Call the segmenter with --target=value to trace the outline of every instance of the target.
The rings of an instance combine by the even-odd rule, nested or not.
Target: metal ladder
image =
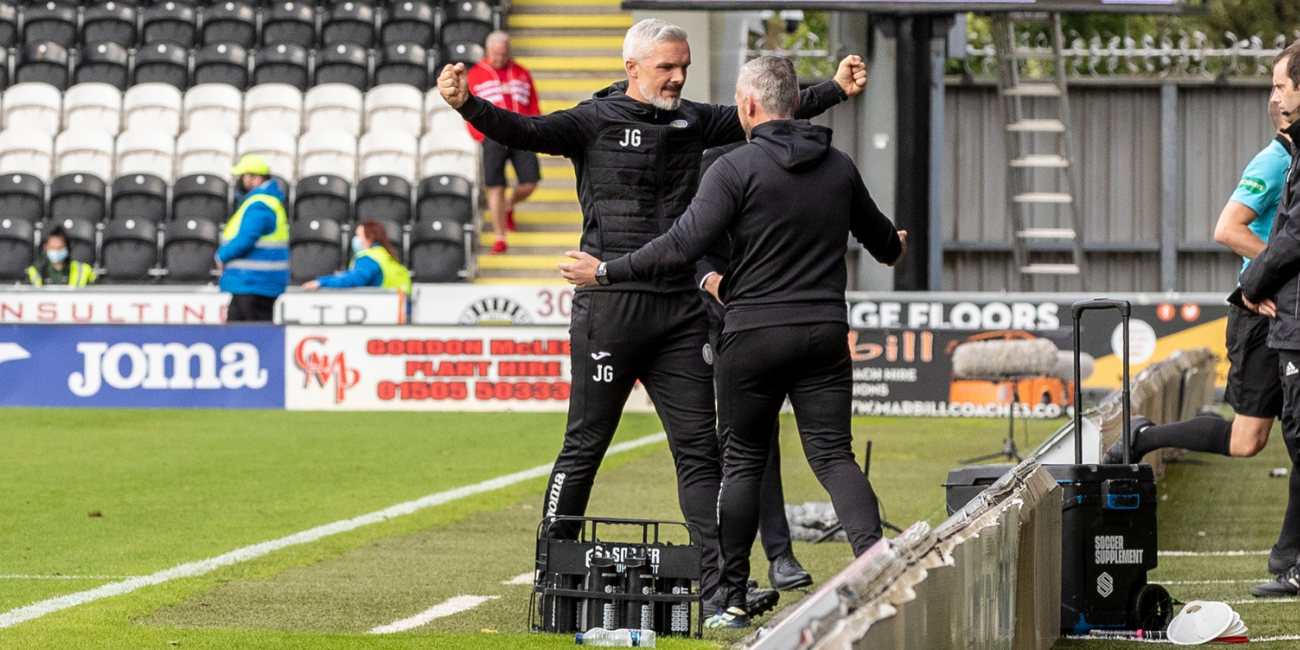
[[[1080,290],[1084,289],[1084,260],[1082,236],[1082,207],[1076,193],[1079,187],[1078,172],[1074,165],[1067,86],[1063,56],[1064,41],[1059,14],[1052,14],[1051,53],[1042,55],[1016,47],[1015,25],[1007,13],[995,14],[993,22],[998,74],[998,88],[1006,124],[1004,133],[1008,163],[1006,189],[1007,212],[1012,217],[1014,262],[1019,273],[1012,274],[1015,290],[1020,290],[1026,276],[1078,276]],[[1052,79],[1020,80],[1020,61],[1049,61],[1055,73]],[[1025,98],[1030,98],[1038,104],[1048,103],[1056,105],[1056,117],[1026,117]],[[1045,138],[1053,144],[1047,152],[1035,150]]]

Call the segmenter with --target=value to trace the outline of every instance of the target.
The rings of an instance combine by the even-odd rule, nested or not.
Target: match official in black
[[[720,158],[704,176],[694,201],[668,232],[633,253],[605,262],[583,252],[569,252],[575,261],[561,265],[564,277],[580,287],[594,286],[602,278],[614,285],[676,274],[706,254],[719,239],[730,236],[731,265],[718,290],[726,309],[719,361],[719,407],[724,425],[724,469],[718,516],[724,569],[720,585],[726,608],[707,620],[710,628],[746,627],[751,613],[744,609],[750,550],[758,527],[760,486],[772,445],[771,424],[788,395],[792,403],[808,463],[828,492],[856,555],[864,552],[882,536],[877,501],[868,480],[855,461],[851,446],[851,366],[845,298],[847,240],[850,233],[879,261],[892,265],[905,254],[905,236],[876,207],[850,157],[830,146],[831,130],[794,119],[799,101],[797,75],[789,59],[762,56],[742,66],[737,85],[738,116],[751,142]]]

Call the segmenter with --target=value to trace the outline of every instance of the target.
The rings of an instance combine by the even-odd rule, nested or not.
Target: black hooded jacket
[[[849,156],[830,146],[831,130],[805,121],[776,120],[755,126],[750,143],[722,156],[704,175],[699,192],[686,212],[668,232],[637,251],[606,263],[611,283],[640,281],[693,269],[691,264],[706,254],[720,238],[730,237],[730,264],[719,291],[726,308],[725,332],[765,327],[847,320],[845,297],[847,272],[844,260],[850,232],[879,262],[892,263],[901,255],[901,241],[892,223],[877,208]]]
[[[1267,246],[1249,265],[1241,275],[1240,282],[1243,295],[1255,302],[1271,297],[1276,305],[1277,317],[1271,320],[1268,341],[1269,347],[1277,349],[1300,350],[1300,174],[1295,173],[1299,156],[1294,156],[1288,171]],[[1289,126],[1285,131],[1293,143],[1300,142],[1300,120]]]
[[[472,96],[458,110],[463,117],[486,136],[509,148],[565,156],[573,161],[583,219],[581,250],[606,261],[636,249],[668,230],[689,205],[698,187],[701,155],[704,149],[745,140],[735,107],[682,101],[677,110],[664,111],[625,95],[626,81],[614,84],[571,109],[542,116],[522,116]],[[798,118],[817,116],[841,101],[845,92],[832,80],[801,91]],[[671,292],[696,290],[692,269],[682,269],[649,281],[596,289]]]

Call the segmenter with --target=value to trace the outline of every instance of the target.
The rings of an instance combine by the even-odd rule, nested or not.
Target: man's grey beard
[[[674,111],[678,109],[681,101],[680,96],[669,100],[654,92],[646,84],[638,84],[642,96],[648,99],[652,106],[660,110],[670,111]]]

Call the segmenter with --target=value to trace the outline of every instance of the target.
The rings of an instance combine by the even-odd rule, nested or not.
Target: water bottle
[[[593,628],[584,633],[575,633],[575,640],[578,645],[584,645],[596,647],[655,647],[656,639],[654,630],[641,629],[633,630],[625,629],[609,630],[601,628]]]

